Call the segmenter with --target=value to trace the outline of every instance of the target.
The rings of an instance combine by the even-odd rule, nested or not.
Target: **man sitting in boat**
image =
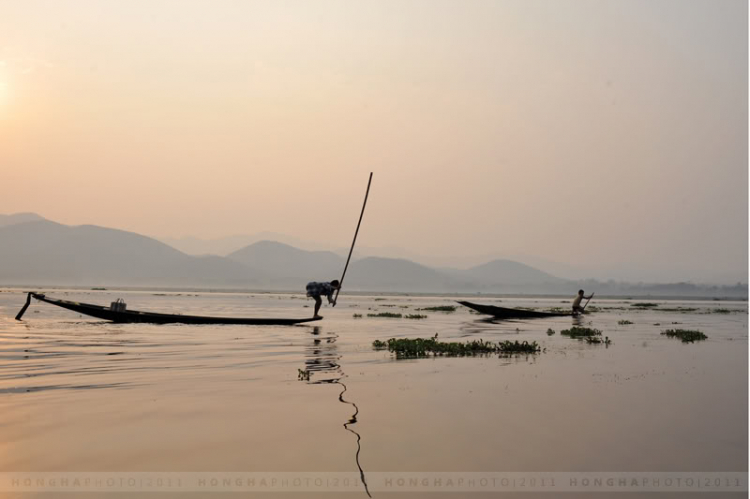
[[[584,290],[582,289],[578,291],[578,295],[575,298],[572,303],[572,310],[573,316],[583,312],[584,308],[580,305],[582,300],[585,299],[589,300],[592,298],[593,294],[589,296],[584,296]]]
[[[339,282],[337,279],[330,282],[309,282],[306,287],[307,295],[315,300],[314,318],[321,318],[318,314],[320,308],[322,304],[321,296],[326,295],[329,303],[330,304],[334,304],[333,295],[336,290],[340,288]]]

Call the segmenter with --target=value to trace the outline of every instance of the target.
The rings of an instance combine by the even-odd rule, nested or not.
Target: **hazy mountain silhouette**
[[[349,289],[381,291],[446,292],[455,292],[462,289],[466,289],[466,284],[457,279],[436,270],[405,259],[400,259],[373,257],[368,257],[351,263],[346,280],[346,285]]]
[[[345,263],[345,259],[329,251],[306,251],[282,243],[271,241],[260,241],[245,247],[228,255],[227,258],[253,268],[262,269],[271,278],[271,284],[278,286],[303,286],[310,281],[328,281],[339,278]]]
[[[131,285],[183,285],[234,286],[263,281],[267,276],[242,264],[220,257],[195,257],[187,255],[153,239],[129,232],[89,225],[67,226],[49,221],[34,221],[0,228],[0,283],[11,284]]]
[[[131,232],[89,225],[68,226],[45,220],[33,214],[3,216],[2,221],[11,224],[0,227],[0,285],[146,286],[157,287],[191,287],[256,290],[303,290],[307,281],[338,279],[346,259],[330,251],[305,251],[280,242],[260,241],[236,251],[228,256],[191,256],[154,239]],[[704,286],[687,283],[653,285],[561,279],[532,267],[510,260],[496,260],[464,270],[432,268],[406,259],[368,257],[351,261],[345,284],[348,291],[460,293],[520,293],[573,295],[580,286],[599,295],[723,296],[747,297],[747,284],[732,286]],[[28,217],[35,221],[18,222]]]
[[[459,276],[469,281],[485,284],[524,285],[533,284],[562,283],[564,280],[542,271],[519,262],[503,259],[499,259],[464,270],[452,270],[448,272],[455,276]]]
[[[8,215],[0,214],[0,228],[12,225],[34,221],[38,221],[45,220],[44,218],[34,213],[17,213],[15,214],[10,214]]]

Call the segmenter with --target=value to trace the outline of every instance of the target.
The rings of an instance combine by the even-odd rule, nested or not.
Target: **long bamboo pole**
[[[361,224],[367,201],[371,184],[373,174],[374,173],[370,172],[368,183],[363,205],[355,232],[352,244],[350,250],[341,279],[339,281],[339,288],[337,289],[333,304],[331,305],[335,307],[341,287],[343,284],[344,280],[353,251],[356,241]]]

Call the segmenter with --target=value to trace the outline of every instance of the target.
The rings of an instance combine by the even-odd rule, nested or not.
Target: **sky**
[[[375,174],[359,243],[367,247],[397,247],[421,256],[461,258],[514,255],[561,263],[633,280],[692,280],[704,282],[748,282],[748,6],[745,0],[546,0],[170,1],[0,0],[0,213],[33,212],[67,225],[96,224],[159,237],[195,236],[205,238],[270,231],[340,247],[350,244],[370,171]]]

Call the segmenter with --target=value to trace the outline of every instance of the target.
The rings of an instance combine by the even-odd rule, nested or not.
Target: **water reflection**
[[[354,413],[343,426],[348,431],[357,437],[357,450],[355,456],[356,464],[359,470],[362,483],[368,496],[372,497],[369,491],[364,472],[361,466],[359,458],[361,450],[361,435],[350,427],[357,423],[359,408],[355,403],[344,399],[344,394],[347,390],[347,386],[341,381],[346,377],[339,362],[341,358],[337,350],[336,341],[338,336],[335,332],[325,337],[321,336],[320,327],[313,327],[311,333],[313,340],[311,345],[306,348],[305,357],[305,365],[308,376],[305,381],[310,384],[338,384],[343,388],[338,397],[339,402],[350,405],[354,408]]]

